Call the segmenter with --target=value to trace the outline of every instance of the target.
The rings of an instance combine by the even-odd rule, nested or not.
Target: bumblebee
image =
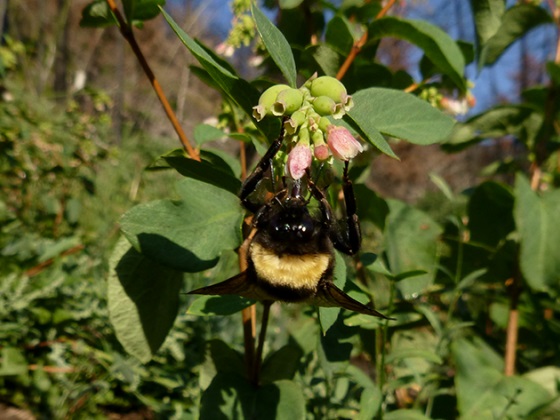
[[[361,240],[360,226],[356,212],[355,198],[351,182],[348,176],[348,162],[344,162],[343,189],[347,217],[343,229],[334,216],[324,192],[315,185],[308,172],[306,176],[307,181],[305,186],[302,179],[294,180],[292,185],[276,193],[267,203],[255,203],[248,199],[269,171],[273,180],[273,159],[281,148],[284,136],[282,132],[244,183],[239,196],[244,207],[253,214],[253,225],[255,232],[248,249],[246,271],[220,283],[194,290],[189,294],[218,295],[232,294],[262,301],[278,301],[296,303],[305,303],[325,307],[341,307],[360,313],[388,319],[382,314],[350,297],[333,283],[334,257],[335,249],[352,256],[359,251]],[[306,188],[319,205],[318,212],[314,213],[308,207],[311,198],[306,199],[302,193]]]

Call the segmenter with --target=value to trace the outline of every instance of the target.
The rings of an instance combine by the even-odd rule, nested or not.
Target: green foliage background
[[[478,45],[457,42],[429,22],[390,16],[376,18],[382,7],[376,2],[344,2],[326,22],[323,8],[306,9],[306,2],[281,1],[282,17],[277,28],[257,6],[246,10],[265,59],[265,74],[258,80],[246,80],[210,49],[184,31],[167,12],[162,13],[176,35],[199,63],[191,71],[223,95],[220,129],[200,124],[194,132],[203,162],[192,161],[179,149],[163,154],[143,132],[133,132],[119,147],[111,144],[110,100],[103,92],[89,89],[63,102],[28,93],[18,65],[30,54],[23,44],[10,41],[1,46],[0,160],[0,401],[49,418],[89,418],[130,411],[148,418],[383,418],[387,419],[464,418],[556,418],[559,414],[559,317],[560,247],[558,171],[558,62],[547,63],[549,82],[525,90],[522,103],[496,106],[453,126],[451,118],[430,105],[426,99],[440,106],[443,93],[461,99],[469,96],[464,66],[474,59],[479,68],[494,64],[509,46],[536,27],[554,22],[550,10],[537,2],[509,5],[500,0],[471,0]],[[273,305],[258,387],[247,377],[241,322],[235,314],[252,303],[236,297],[183,298],[182,292],[235,275],[243,214],[235,195],[239,187],[240,164],[237,159],[207,144],[227,133],[261,153],[278,132],[278,122],[267,120],[257,124],[249,117],[263,86],[282,79],[293,85],[316,72],[334,76],[365,28],[368,32],[362,50],[343,78],[358,104],[343,121],[369,144],[369,149],[352,168],[364,238],[362,253],[355,261],[338,256],[336,282],[355,298],[374,302],[376,307],[397,320],[389,322],[334,309]],[[497,161],[487,169],[487,180],[455,194],[442,178],[432,177],[439,192],[414,205],[380,196],[367,186],[372,162],[380,152],[392,157],[395,139],[422,145],[437,144],[450,153],[510,135],[524,150],[509,161]],[[415,44],[424,54],[417,66],[422,77],[411,94],[401,91],[414,84],[413,76],[403,71],[394,72],[374,59],[380,40],[390,36]],[[124,17],[135,28],[160,14],[159,0],[124,0]],[[83,27],[111,26],[116,22],[105,1],[95,0],[84,9]],[[310,11],[321,41],[313,45],[287,20],[303,19]],[[509,373],[506,341],[513,331],[518,332],[516,374]],[[96,111],[84,112],[80,105],[85,98]],[[334,198],[340,183],[335,179],[329,189]]]

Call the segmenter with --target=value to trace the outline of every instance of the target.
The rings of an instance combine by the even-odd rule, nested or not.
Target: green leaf
[[[372,190],[363,184],[354,184],[354,190],[356,198],[357,208],[357,213],[360,220],[370,220],[378,227],[383,230],[385,226],[385,222],[389,212],[389,208],[385,200],[380,197]]]
[[[492,65],[517,39],[522,37],[528,32],[538,26],[549,23],[554,23],[551,15],[543,8],[535,5],[527,4],[518,4],[507,10],[503,15],[501,24],[495,34],[484,44],[480,55],[479,68],[486,65]]]
[[[279,5],[280,9],[292,9],[298,7],[304,1],[302,0],[279,0]]]
[[[419,411],[411,409],[397,409],[399,410],[392,411],[384,414],[383,419],[388,420],[431,420]]]
[[[223,296],[202,296],[198,297],[192,302],[187,311],[188,314],[202,316],[227,316],[239,312],[245,308],[250,306],[256,302],[254,301],[240,296],[232,295],[225,295]]]
[[[213,339],[208,342],[208,353],[216,371],[223,373],[231,373],[237,375],[243,375],[245,371],[243,355],[233,349],[226,343],[220,340]]]
[[[251,418],[260,419],[302,419],[306,417],[306,401],[302,390],[299,385],[294,382],[287,380],[280,380],[273,383],[262,386],[257,390],[255,413]]]
[[[163,15],[173,30],[182,42],[191,52],[223,92],[240,107],[248,116],[252,118],[252,107],[257,105],[260,94],[253,86],[233,73],[231,67],[222,64],[220,59],[185,33],[172,18],[171,16],[161,9]],[[270,119],[266,118],[257,123],[253,118],[254,123],[268,139],[273,139],[277,137],[280,129],[279,122],[275,119]]]
[[[121,230],[138,251],[160,263],[179,270],[190,272],[197,272],[214,266],[223,250],[237,248],[241,242],[240,228],[244,213],[241,207],[237,196],[224,190],[194,179],[186,179],[177,183],[177,190],[180,201],[161,200],[138,205],[129,210],[121,219]]]
[[[296,79],[297,75],[295,63],[291,48],[288,42],[282,33],[262,12],[254,3],[251,8],[257,29],[269,54],[284,76],[291,87],[296,87]]]
[[[470,198],[468,205],[468,216],[469,220],[468,225],[470,232],[470,241],[482,243],[491,247],[496,247],[500,241],[504,240],[509,233],[515,229],[513,217],[513,210],[514,198],[510,189],[504,185],[499,184],[495,182],[488,181],[481,184],[476,188]]]
[[[330,20],[327,26],[325,37],[325,41],[338,53],[343,56],[346,56],[351,50],[354,44],[354,38],[351,25],[347,18],[338,14]]]
[[[21,350],[13,347],[3,347],[0,352],[0,358],[1,362],[0,369],[0,377],[7,376],[12,376],[23,375],[27,373],[29,368],[26,360]]]
[[[159,15],[161,6],[165,5],[165,0],[122,0],[123,7],[127,21],[136,26],[142,26],[143,22],[154,18]]]
[[[323,74],[333,77],[335,76],[342,63],[341,55],[329,46],[324,44],[320,44],[307,47],[302,54],[302,60],[307,60],[311,62],[305,64],[307,68],[319,68]]]
[[[301,388],[292,381],[282,380],[261,386],[255,387],[242,376],[218,372],[209,386],[202,395],[200,411],[200,418],[217,419],[235,418],[268,419],[298,419],[305,418],[305,401]]]
[[[541,126],[543,117],[531,107],[522,105],[505,105],[495,107],[481,114],[476,115],[465,122],[456,124],[452,132],[443,145],[443,148],[452,151],[457,151],[486,139],[499,137],[510,134],[518,136],[519,140],[527,144],[532,144],[540,126]]]
[[[441,142],[450,134],[455,122],[452,118],[433,107],[426,102],[410,94],[396,90],[381,88],[370,88],[352,94],[355,106],[346,114],[355,122],[369,135],[371,130],[373,135],[378,131],[386,135],[405,140],[415,144],[426,145]]]
[[[363,390],[360,399],[360,410],[355,420],[367,420],[375,418],[381,405],[383,398],[380,391],[377,387],[368,387]]]
[[[401,202],[394,200],[388,200],[390,211],[387,219],[384,239],[384,243],[391,272],[397,274],[417,270],[424,270],[426,274],[409,278],[399,281],[396,285],[405,298],[411,298],[423,292],[432,284],[438,262],[437,245],[442,229],[431,217],[421,211]]]
[[[239,192],[241,188],[241,181],[233,175],[230,167],[223,160],[216,165],[216,161],[210,162],[206,159],[199,161],[186,157],[180,148],[164,155],[160,156],[158,160],[162,160],[182,175],[186,177],[201,181],[220,188],[235,194]],[[157,161],[151,168],[157,168]],[[211,157],[207,155],[202,157]]]
[[[345,126],[352,131],[352,129],[358,132],[361,137],[376,147],[382,152],[391,157],[398,159],[385,138],[383,136],[374,126],[371,120],[363,118],[360,114],[353,114],[347,113],[342,121],[339,121],[335,124]],[[358,118],[354,117],[358,116]]]
[[[206,142],[211,141],[219,140],[227,136],[227,134],[221,130],[213,126],[206,124],[198,124],[195,128],[193,137],[197,145],[200,145]]]
[[[490,347],[479,338],[469,340],[461,338],[454,341],[451,346],[452,353],[455,360],[456,372],[455,381],[456,385],[459,413],[462,418],[527,418],[537,408],[551,401],[550,396],[542,386],[528,379],[517,376],[504,376],[502,372],[503,366],[503,361]]]
[[[397,363],[405,359],[412,358],[419,358],[435,364],[443,364],[442,358],[438,355],[434,353],[433,349],[410,348],[406,348],[400,349],[396,348],[390,352],[386,359],[386,363],[391,364]]]
[[[260,381],[262,384],[266,384],[281,380],[289,380],[293,379],[300,365],[300,360],[303,355],[303,353],[300,347],[294,344],[288,344],[268,356],[262,365]]]
[[[560,232],[560,225],[557,218],[560,213],[560,190],[554,189],[539,195],[531,189],[529,182],[524,176],[518,174],[515,185],[515,204],[514,213],[516,226],[519,232],[521,245],[520,260],[521,270],[527,282],[532,289],[539,291],[546,291],[557,296],[560,284]]]
[[[505,0],[470,0],[471,9],[473,13],[477,42],[479,49],[498,31],[505,9]]]
[[[141,362],[146,363],[151,359],[163,342],[172,326],[178,312],[179,304],[179,292],[182,286],[183,274],[155,262],[134,250],[125,239],[121,238],[116,245],[109,262],[108,293],[108,303],[110,319],[118,339],[128,353],[138,358]]]
[[[386,37],[393,37],[407,41],[417,46],[422,49],[427,57],[463,91],[466,89],[464,74],[465,61],[462,52],[454,40],[449,35],[439,28],[427,22],[414,20],[403,19],[392,17],[384,17],[371,23],[368,29],[368,36],[370,40],[374,40]]]
[[[379,410],[383,401],[383,397],[377,385],[372,380],[370,376],[361,369],[351,364],[346,369],[345,373],[356,383],[363,388],[360,398],[360,410],[356,419],[359,420],[367,420],[375,418],[375,417]]]
[[[109,7],[106,0],[94,0],[82,9],[82,16],[80,22],[80,27],[104,27],[118,24],[117,21]]]

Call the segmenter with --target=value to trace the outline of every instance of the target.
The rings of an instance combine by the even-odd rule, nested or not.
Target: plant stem
[[[368,39],[368,32],[369,31],[365,30],[362,36],[359,40],[355,42],[350,52],[346,58],[344,62],[337,73],[336,77],[339,81],[342,79],[361,50],[367,41]],[[376,19],[378,19],[386,15],[390,9],[396,2],[396,0],[389,0],[383,9],[377,14]]]
[[[120,31],[131,47],[139,62],[144,72],[148,78],[155,92],[163,107],[165,112],[180,140],[186,152],[190,158],[200,161],[199,154],[191,145],[185,134],[160,85],[135,39],[131,26],[125,20],[116,5],[115,0],[106,0],[109,7],[117,20]]]
[[[254,360],[253,374],[252,381],[256,387],[259,383],[260,379],[260,375],[264,345],[270,312],[270,308],[273,302],[274,301],[263,301],[263,312],[261,320],[261,328],[258,342],[257,351]]]

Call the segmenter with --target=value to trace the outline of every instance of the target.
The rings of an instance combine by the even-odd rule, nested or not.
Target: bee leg
[[[322,214],[322,220],[328,226],[330,233],[330,237],[335,248],[344,253],[350,255],[354,255],[359,251],[361,242],[361,233],[359,221],[356,212],[356,203],[352,183],[348,176],[348,162],[345,162],[343,177],[343,192],[345,201],[346,213],[346,224],[344,232],[334,219],[332,209],[325,195],[311,180],[309,176],[309,187],[311,192],[315,199],[319,201]]]
[[[282,127],[279,136],[271,145],[268,150],[259,162],[251,174],[247,177],[242,186],[239,196],[244,207],[253,213],[256,213],[261,206],[261,204],[255,204],[248,199],[249,195],[255,190],[258,184],[264,177],[267,171],[272,168],[273,159],[280,149],[283,143],[285,133],[284,124],[284,119],[282,122]]]
[[[348,161],[345,162],[343,177],[343,192],[345,201],[346,213],[346,220],[347,230],[345,233],[343,243],[339,244],[343,247],[337,249],[350,255],[354,255],[359,251],[361,243],[361,231],[358,217],[356,211],[356,202],[352,183],[348,176]]]

